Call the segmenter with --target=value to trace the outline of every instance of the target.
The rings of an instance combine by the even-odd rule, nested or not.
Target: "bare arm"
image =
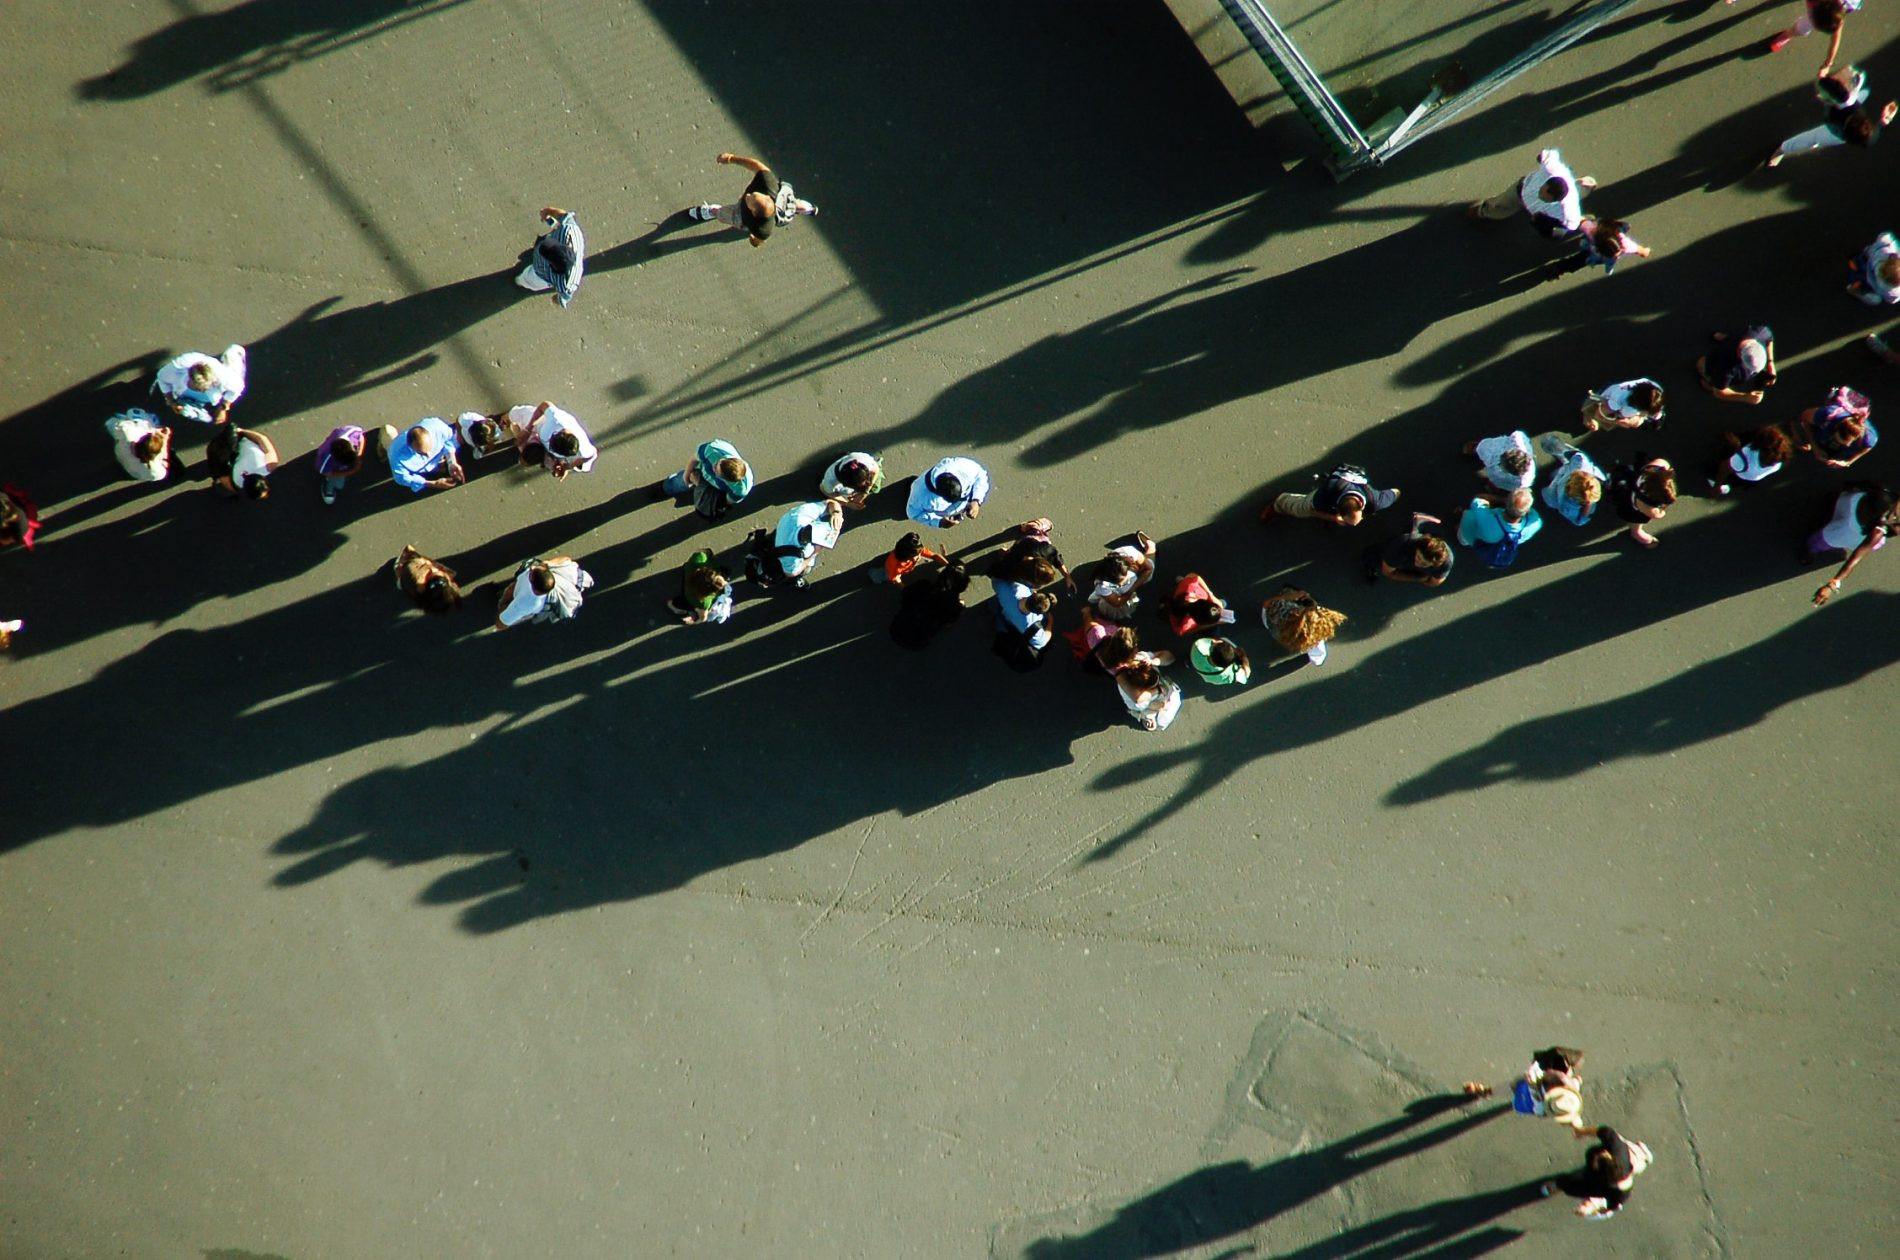
[[[720,153],[716,159],[719,164],[730,164],[737,165],[756,174],[760,174],[768,172],[770,168],[757,158],[728,153]]]

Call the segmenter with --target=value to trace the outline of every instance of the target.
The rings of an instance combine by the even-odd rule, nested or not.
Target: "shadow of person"
[[[1395,1213],[1347,1230],[1294,1251],[1280,1254],[1279,1260],[1399,1260],[1403,1257],[1428,1255],[1433,1260],[1468,1260],[1497,1251],[1523,1237],[1523,1232],[1494,1224],[1501,1216],[1542,1201],[1541,1178],[1495,1190],[1441,1200],[1421,1207]]]
[[[73,91],[80,99],[104,101],[129,100],[151,95],[205,74],[214,74],[213,88],[223,91],[323,54],[379,31],[459,5],[462,0],[259,0],[250,0],[214,13],[191,13],[133,42],[128,58],[116,68],[78,83]]]
[[[154,349],[101,370],[46,399],[0,420],[0,478],[22,482],[48,517],[47,530],[91,516],[98,509],[54,514],[50,510],[115,481],[149,489],[166,487],[171,483],[132,483],[119,466],[103,426],[108,418],[130,407],[142,407],[173,427],[174,441],[183,447],[202,440],[209,427],[167,416],[148,389],[158,370],[171,356],[168,352]]]
[[[646,233],[588,257],[586,264],[589,273],[604,273],[642,264],[666,255],[706,245],[746,241],[746,236],[722,224],[708,224],[695,219],[683,208],[662,220]],[[707,229],[694,235],[676,238],[674,234],[691,229]]]
[[[1848,687],[1900,658],[1900,646],[1889,631],[1900,608],[1900,593],[1859,592],[1754,644],[1697,665],[1662,683],[1578,710],[1523,722],[1396,785],[1385,798],[1388,805],[1410,805],[1504,782],[1548,781],[1575,776],[1624,758],[1656,756],[1747,729],[1788,703],[1819,693]]]
[[[1111,1220],[1081,1236],[1036,1239],[1022,1251],[1023,1260],[1145,1260],[1234,1238],[1388,1163],[1410,1157],[1457,1138],[1509,1110],[1500,1104],[1463,1112],[1469,1100],[1461,1095],[1436,1095],[1411,1103],[1404,1114],[1320,1147],[1257,1166],[1238,1160],[1205,1167],[1118,1208]],[[1479,1220],[1474,1213],[1460,1233],[1517,1205],[1501,1197],[1484,1205],[1491,1214]],[[1410,1130],[1455,1111],[1456,1118],[1426,1131],[1403,1137]]]

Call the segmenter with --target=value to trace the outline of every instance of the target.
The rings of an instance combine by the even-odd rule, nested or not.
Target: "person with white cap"
[[[975,519],[992,491],[992,484],[986,469],[969,457],[953,456],[940,460],[914,481],[907,505],[907,515],[913,522],[934,528],[951,528],[966,519]]]
[[[1765,390],[1776,382],[1773,330],[1765,325],[1753,325],[1736,332],[1712,333],[1710,349],[1694,363],[1702,388],[1718,399],[1756,405],[1765,399]]]

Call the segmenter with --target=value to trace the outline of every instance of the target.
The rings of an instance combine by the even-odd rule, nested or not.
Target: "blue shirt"
[[[457,438],[452,427],[438,417],[427,417],[418,424],[437,438],[437,448],[433,454],[424,457],[409,445],[408,430],[404,430],[390,447],[388,454],[393,480],[414,492],[422,492],[431,474],[454,458],[457,448]]]
[[[697,470],[702,482],[719,490],[730,505],[736,505],[749,495],[753,488],[754,480],[749,462],[744,461],[732,444],[722,439],[712,439],[700,445],[696,450],[695,461]],[[716,474],[715,465],[728,458],[737,458],[746,464],[746,474],[737,482],[727,481]]]
[[[1513,522],[1506,519],[1503,510],[1475,497],[1463,515],[1457,533],[1457,540],[1467,547],[1475,543],[1494,544],[1501,542],[1509,533],[1520,544],[1528,541],[1538,533],[1542,524],[1539,514],[1533,507],[1521,521]]]
[[[1562,462],[1542,492],[1544,502],[1568,521],[1579,526],[1589,523],[1595,509],[1595,503],[1585,504],[1570,498],[1565,492],[1565,485],[1574,473],[1583,472],[1592,476],[1601,484],[1607,482],[1606,474],[1579,449],[1566,445],[1559,445],[1551,452],[1562,457]]]

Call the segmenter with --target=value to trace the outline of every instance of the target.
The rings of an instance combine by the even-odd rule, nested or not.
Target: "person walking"
[[[231,407],[244,392],[247,384],[248,361],[245,347],[233,343],[217,358],[198,352],[187,352],[170,360],[158,370],[152,388],[172,413],[183,418],[210,424],[220,424],[228,421]]]
[[[967,457],[951,456],[940,460],[915,479],[907,503],[907,516],[912,521],[931,528],[952,528],[963,521],[976,519],[993,488],[988,472],[982,465]]]
[[[159,423],[159,416],[135,406],[105,421],[105,429],[113,440],[115,457],[129,476],[138,481],[162,481],[168,476],[171,465],[171,429]]]
[[[1553,280],[1567,274],[1594,266],[1601,267],[1606,275],[1613,274],[1617,261],[1626,256],[1649,258],[1653,251],[1633,238],[1627,221],[1585,216],[1577,233],[1578,251],[1569,260],[1560,260],[1551,267],[1552,274],[1546,278]]]
[[[884,475],[877,457],[867,452],[853,450],[833,461],[820,477],[820,492],[823,497],[837,499],[847,508],[861,509],[868,505],[869,499],[883,487]]]
[[[228,423],[219,426],[207,444],[206,455],[212,482],[228,495],[235,497],[241,495],[254,501],[265,500],[270,494],[269,474],[279,466],[280,456],[271,439],[263,433],[241,428]]]
[[[1765,399],[1765,391],[1777,381],[1773,330],[1765,325],[1753,325],[1734,332],[1719,331],[1711,334],[1711,348],[1694,362],[1698,379],[1705,390],[1721,400],[1757,405]]]
[[[1582,1078],[1580,1068],[1585,1056],[1583,1051],[1565,1046],[1552,1046],[1533,1053],[1530,1064],[1512,1086],[1512,1109],[1517,1114],[1551,1120],[1569,1129],[1574,1137],[1587,1140],[1593,1132],[1585,1127],[1582,1115]],[[1472,1099],[1491,1097],[1494,1092],[1490,1085],[1475,1081],[1465,1081],[1462,1088],[1465,1096]]]
[[[437,616],[446,616],[460,610],[462,595],[454,570],[424,555],[414,545],[404,545],[392,565],[397,587],[424,613]]]
[[[991,577],[997,607],[994,625],[995,635],[992,651],[1018,672],[1026,672],[1040,665],[1043,653],[1053,638],[1052,617],[1057,600],[1053,594],[1009,577]]]
[[[570,472],[591,473],[599,451],[574,415],[548,401],[543,401],[531,408],[521,405],[510,410],[509,417],[523,466],[541,465],[557,480],[564,480]]]
[[[366,432],[359,426],[344,425],[335,428],[318,448],[315,459],[315,469],[318,476],[321,503],[332,506],[347,481],[361,470],[367,446]]]
[[[686,467],[652,487],[656,498],[673,497],[683,506],[689,495],[694,510],[706,520],[718,520],[750,494],[755,483],[752,470],[733,445],[725,439],[714,438],[700,444]]]
[[[680,594],[667,602],[668,610],[683,624],[724,623],[732,614],[734,595],[729,576],[717,565],[713,552],[706,550],[694,552],[682,568]]]
[[[1626,1139],[1609,1126],[1600,1126],[1582,1136],[1595,1138],[1597,1143],[1586,1154],[1582,1170],[1578,1174],[1541,1183],[1540,1192],[1547,1197],[1558,1189],[1580,1201],[1574,1213],[1586,1219],[1607,1219],[1619,1213],[1627,1203],[1635,1178],[1651,1165],[1654,1156],[1646,1144]]]
[[[1541,517],[1535,509],[1533,494],[1529,489],[1520,489],[1513,492],[1502,505],[1493,504],[1482,498],[1473,498],[1461,517],[1456,536],[1459,543],[1470,548],[1487,567],[1502,569],[1514,565],[1520,545],[1533,539],[1541,529]]]
[[[1440,518],[1423,513],[1414,513],[1409,530],[1391,539],[1382,549],[1377,545],[1367,548],[1363,556],[1365,578],[1375,584],[1381,577],[1394,581],[1439,587],[1448,579],[1454,563],[1454,553],[1444,538],[1426,530],[1426,525],[1443,526]]]
[[[1251,677],[1250,659],[1242,648],[1228,638],[1211,636],[1197,639],[1190,646],[1188,658],[1190,666],[1201,680],[1209,686],[1245,685]]]
[[[691,219],[702,222],[714,221],[745,231],[754,248],[763,245],[777,226],[788,225],[799,215],[817,216],[818,207],[797,197],[790,183],[782,180],[761,160],[728,152],[717,155],[716,164],[737,165],[752,173],[753,177],[737,201],[726,206],[703,201],[686,212]]]
[[[1533,486],[1535,475],[1535,462],[1528,435],[1521,429],[1507,434],[1466,443],[1462,449],[1465,455],[1477,458],[1481,465],[1480,474],[1498,495],[1506,495]]]
[[[1315,488],[1308,492],[1284,492],[1275,497],[1258,515],[1263,523],[1282,516],[1298,519],[1317,519],[1342,527],[1357,526],[1367,515],[1392,506],[1400,497],[1400,490],[1374,488],[1365,469],[1353,464],[1340,464],[1315,480]]]
[[[472,460],[477,460],[506,451],[520,456],[520,449],[516,440],[516,431],[511,416],[518,411],[531,416],[534,409],[524,404],[508,411],[492,414],[469,411],[461,412],[456,421],[459,449]]]
[[[1883,547],[1889,538],[1900,533],[1900,501],[1883,485],[1870,481],[1847,481],[1841,488],[1828,521],[1807,538],[1802,563],[1811,564],[1823,559],[1844,560],[1841,570],[1822,589],[1827,592],[1826,598],[1817,593],[1817,607],[1839,590],[1841,579],[1868,554]]]
[[[1662,518],[1678,497],[1675,472],[1668,460],[1660,458],[1650,458],[1638,451],[1633,463],[1617,463],[1609,483],[1609,499],[1617,516],[1630,525],[1629,533],[1633,540],[1646,549],[1655,547],[1660,541],[1646,528],[1653,522]]]
[[[1862,0],[1805,0],[1805,12],[1794,24],[1771,37],[1767,44],[1767,51],[1772,54],[1783,50],[1796,39],[1804,37],[1818,30],[1829,35],[1829,45],[1819,72],[1825,74],[1831,69],[1841,47],[1847,16],[1861,9]],[[1732,5],[1736,0],[1727,0]]]
[[[1764,480],[1780,470],[1793,453],[1793,445],[1786,432],[1778,426],[1768,425],[1755,430],[1745,437],[1727,431],[1719,436],[1720,449],[1708,469],[1707,480],[1713,494],[1727,497],[1736,482],[1752,484]]]
[[[1564,162],[1558,149],[1548,148],[1537,153],[1537,166],[1501,193],[1470,205],[1466,213],[1473,221],[1509,219],[1520,213],[1528,213],[1535,228],[1546,237],[1560,239],[1578,233],[1582,220],[1581,198],[1584,192],[1598,187],[1591,177],[1576,178]]]
[[[542,230],[531,247],[525,266],[513,279],[518,287],[533,293],[551,292],[554,303],[563,308],[567,307],[578,293],[584,275],[585,238],[575,215],[558,207],[546,206],[540,211]]]
[[[1663,389],[1656,381],[1645,377],[1610,385],[1600,392],[1588,390],[1582,408],[1580,422],[1585,432],[1597,432],[1605,428],[1638,429],[1646,426],[1661,429],[1665,414]]]
[[[1137,659],[1115,673],[1114,678],[1118,692],[1131,719],[1144,731],[1165,730],[1178,714],[1184,697],[1180,686],[1160,673],[1158,665],[1153,660]]]
[[[1292,653],[1301,654],[1313,665],[1323,664],[1328,657],[1327,645],[1347,618],[1344,614],[1320,606],[1307,591],[1287,583],[1277,595],[1264,601],[1262,607],[1263,623],[1283,648]]]
[[[1845,517],[1861,535],[1836,573],[1815,591],[1812,602],[1816,608],[1825,606],[1840,589],[1845,579],[1866,556],[1885,545],[1887,539],[1900,533],[1900,501],[1883,487],[1873,483],[1849,483],[1849,488],[1844,489],[1834,518],[1829,524],[1834,527],[1833,536],[1819,539],[1836,551],[1847,545],[1847,531],[1840,526],[1845,509]],[[1817,557],[1821,553],[1810,539],[1809,554]]]
[[[1868,90],[1865,73],[1858,67],[1849,66],[1838,72],[1824,72],[1817,81],[1816,92],[1824,113],[1821,124],[1783,140],[1765,160],[1765,166],[1772,169],[1790,156],[1822,148],[1846,145],[1864,148],[1871,147],[1900,111],[1900,101],[1889,100],[1874,115],[1867,112]]]
[[[1546,435],[1541,444],[1544,451],[1558,461],[1558,465],[1542,492],[1544,503],[1573,524],[1580,526],[1588,524],[1601,498],[1607,478],[1602,469],[1578,448],[1552,435]]]
[[[1900,244],[1891,232],[1882,232],[1864,249],[1849,259],[1850,280],[1846,287],[1847,292],[1863,303],[1872,306],[1900,304]]]
[[[390,426],[384,426],[381,432],[393,481],[415,494],[426,489],[445,490],[465,484],[466,474],[457,459],[457,439],[454,429],[439,417],[429,416],[399,434]]]
[[[1828,468],[1847,469],[1872,451],[1880,436],[1870,421],[1871,405],[1867,397],[1843,385],[1831,390],[1823,405],[1800,412],[1793,425],[1795,450],[1810,452]]]
[[[495,629],[502,630],[527,622],[556,622],[570,620],[578,614],[584,599],[584,593],[594,585],[594,579],[570,556],[557,556],[546,559],[534,558],[521,562],[509,587],[504,590],[498,603]]]

